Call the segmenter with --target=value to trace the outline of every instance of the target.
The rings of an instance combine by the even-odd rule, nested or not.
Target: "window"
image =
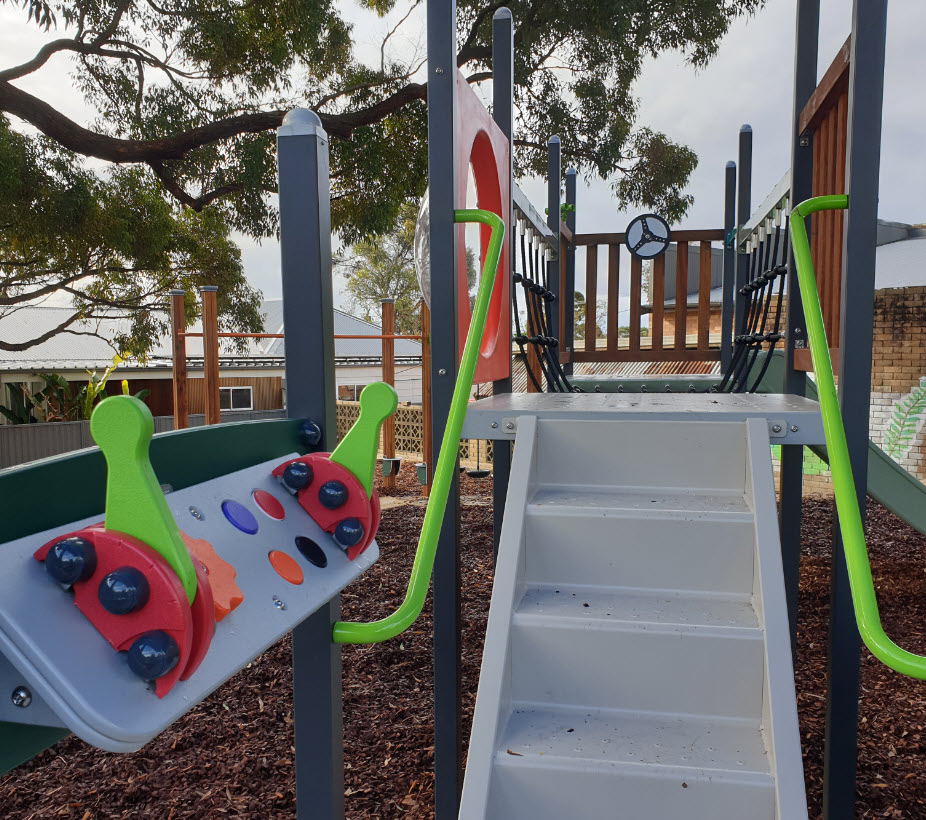
[[[360,384],[362,385],[339,385],[337,389],[338,393],[337,400],[346,401],[355,401],[359,400],[359,396],[366,385]]]
[[[253,402],[252,387],[248,386],[244,387],[219,387],[220,410],[226,411],[231,410],[253,410]]]

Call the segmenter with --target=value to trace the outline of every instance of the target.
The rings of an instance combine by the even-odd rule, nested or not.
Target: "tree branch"
[[[161,162],[152,161],[147,163],[163,185],[166,190],[180,202],[195,211],[200,212],[215,200],[223,196],[241,191],[244,187],[239,184],[228,184],[195,198],[185,190],[167,170]]]
[[[249,113],[223,119],[165,138],[153,140],[132,140],[117,138],[91,131],[69,119],[44,101],[0,79],[0,110],[15,115],[71,151],[115,163],[149,163],[182,158],[196,148],[246,133],[259,133],[279,126],[286,112],[281,110]],[[421,83],[410,83],[380,101],[359,111],[319,115],[328,135],[348,140],[355,128],[376,123],[413,101],[426,99],[427,86]]]

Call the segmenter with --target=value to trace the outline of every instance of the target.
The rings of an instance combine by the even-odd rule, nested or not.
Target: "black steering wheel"
[[[652,259],[664,253],[671,242],[671,232],[669,226],[665,220],[654,214],[643,214],[634,218],[628,225],[625,231],[625,243],[632,256],[642,259]]]

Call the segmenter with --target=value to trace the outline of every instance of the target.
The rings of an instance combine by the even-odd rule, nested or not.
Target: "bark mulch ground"
[[[70,737],[0,779],[0,818],[78,818],[277,818],[294,818],[292,704],[289,641],[284,639],[137,754],[108,755]],[[420,621],[401,637],[374,647],[344,647],[344,714],[347,817],[431,819],[433,742],[430,597]],[[926,685],[890,672],[863,650],[859,736],[858,818],[926,818]],[[830,501],[805,501],[801,585],[801,619],[797,665],[798,700],[811,819],[820,817],[830,550]],[[869,542],[885,627],[898,642],[913,651],[926,652],[926,540],[873,502],[869,507]],[[462,477],[462,494],[477,502],[463,506],[464,733],[469,731],[491,587],[492,509],[485,502],[492,483]],[[421,506],[411,505],[384,511],[380,533],[381,561],[343,595],[344,618],[373,619],[389,613],[403,598],[423,513]],[[403,467],[394,495],[420,495],[411,464]]]

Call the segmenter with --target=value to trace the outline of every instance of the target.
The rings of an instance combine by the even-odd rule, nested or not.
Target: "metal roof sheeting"
[[[129,318],[115,314],[90,321],[76,322],[66,331],[21,351],[0,350],[0,371],[24,371],[93,370],[108,367],[117,351],[109,341],[129,330]],[[0,317],[0,338],[9,343],[25,343],[65,322],[74,312],[68,307],[25,305]],[[222,367],[264,367],[283,364],[284,348],[283,339],[252,339],[245,354],[234,351],[229,340],[221,340]],[[382,340],[372,339],[335,339],[335,358],[344,362],[379,362],[382,354]],[[144,363],[130,360],[119,367],[123,369],[163,369],[171,367],[171,348],[169,335],[158,340]],[[382,332],[378,326],[334,309],[334,334],[377,336]],[[279,333],[283,332],[282,299],[269,299],[262,303],[261,310],[264,320],[264,333]],[[396,340],[395,356],[398,362],[421,361],[421,344],[414,340]],[[203,339],[187,338],[187,358],[195,361],[203,358]],[[189,332],[202,332],[201,324],[188,327]]]

